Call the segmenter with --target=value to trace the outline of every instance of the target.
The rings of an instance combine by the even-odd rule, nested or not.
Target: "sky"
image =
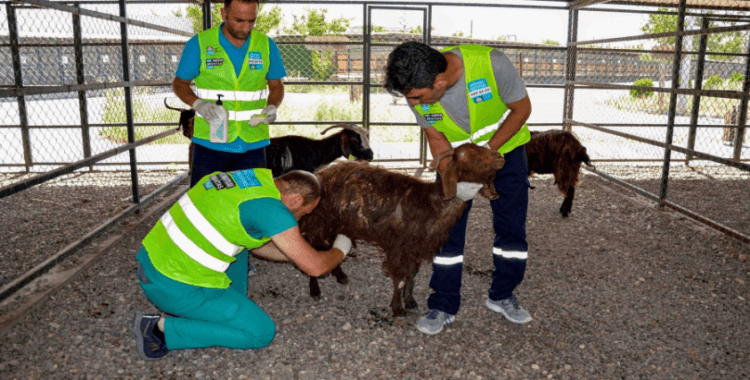
[[[568,10],[555,10],[433,5],[433,35],[450,35],[462,31],[466,37],[473,31],[473,38],[488,39],[496,39],[500,36],[506,36],[510,40],[540,43],[545,40],[556,40],[561,46],[565,46],[567,37]],[[580,12],[579,21],[579,41],[638,35],[644,34],[640,29],[646,22],[646,15],[605,12]],[[362,5],[314,4],[280,4],[285,22],[291,22],[293,14],[300,15],[305,14],[305,8],[328,9],[326,16],[328,20],[341,17],[351,18],[350,26],[361,26],[363,15]],[[372,24],[392,28],[403,28],[410,29],[422,24],[423,17],[422,11],[410,10],[372,9]],[[128,13],[139,12],[157,12],[171,14],[179,5],[165,5],[155,9],[151,8],[136,9],[131,7]],[[517,2],[518,4],[539,5],[554,4],[535,1]],[[400,7],[391,2],[382,4],[388,7]],[[269,3],[264,5],[266,9],[278,5]],[[635,44],[648,41],[637,41],[630,44]],[[421,5],[411,5],[412,9]]]

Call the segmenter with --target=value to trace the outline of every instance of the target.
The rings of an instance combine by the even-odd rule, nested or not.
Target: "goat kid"
[[[590,159],[585,148],[572,132],[562,130],[531,131],[531,140],[525,145],[529,168],[529,178],[535,173],[542,174],[553,174],[556,185],[565,198],[559,210],[563,218],[567,218],[571,211],[577,183],[579,178],[581,163],[593,167],[590,163]]]
[[[449,240],[449,232],[466,207],[466,203],[456,196],[456,184],[461,181],[485,184],[494,191],[492,181],[496,173],[504,164],[504,159],[497,152],[472,144],[464,144],[449,152],[451,160],[441,175],[441,181],[427,182],[406,174],[393,172],[381,167],[358,162],[343,162],[330,165],[316,172],[323,186],[323,196],[318,206],[309,214],[299,220],[300,231],[309,243],[319,249],[331,246],[336,235],[341,234],[376,245],[384,253],[383,270],[392,279],[394,288],[390,306],[395,316],[406,315],[406,309],[417,309],[417,304],[413,297],[414,281],[422,261],[432,260],[438,249]],[[433,160],[433,165],[440,161],[442,157]]]

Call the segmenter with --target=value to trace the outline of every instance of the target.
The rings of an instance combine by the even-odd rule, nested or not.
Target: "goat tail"
[[[590,167],[594,167],[590,162],[590,158],[587,153],[587,149],[583,146],[582,145],[576,154],[575,161],[586,163],[585,164]]]
[[[169,106],[167,102],[167,98],[165,96],[164,100],[164,104],[167,109],[178,111],[186,111],[183,109]]]

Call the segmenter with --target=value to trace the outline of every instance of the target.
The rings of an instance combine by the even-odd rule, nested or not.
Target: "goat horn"
[[[438,157],[433,160],[430,165],[430,169],[433,171],[437,170],[439,164],[442,159],[453,155],[454,151],[452,148],[438,154]]]
[[[166,108],[171,110],[180,111],[185,111],[185,109],[178,108],[172,107],[169,106],[167,102],[167,98],[164,98],[164,103]]]
[[[321,135],[325,134],[325,133],[331,129],[336,128],[347,128],[347,124],[338,124],[340,125],[335,125],[327,128],[321,132]]]

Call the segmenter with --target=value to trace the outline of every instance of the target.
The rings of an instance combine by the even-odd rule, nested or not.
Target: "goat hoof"
[[[340,277],[342,278],[337,278],[337,282],[340,284],[345,285],[349,284],[349,282],[348,277]]]
[[[317,295],[311,295],[311,298],[316,301],[320,301],[321,299],[321,295],[319,294]]]
[[[416,301],[414,300],[410,300],[405,302],[405,308],[408,310],[413,310],[418,309],[418,305]]]
[[[392,309],[392,310],[395,317],[402,317],[407,315],[407,313],[405,309],[401,307],[400,307]]]

